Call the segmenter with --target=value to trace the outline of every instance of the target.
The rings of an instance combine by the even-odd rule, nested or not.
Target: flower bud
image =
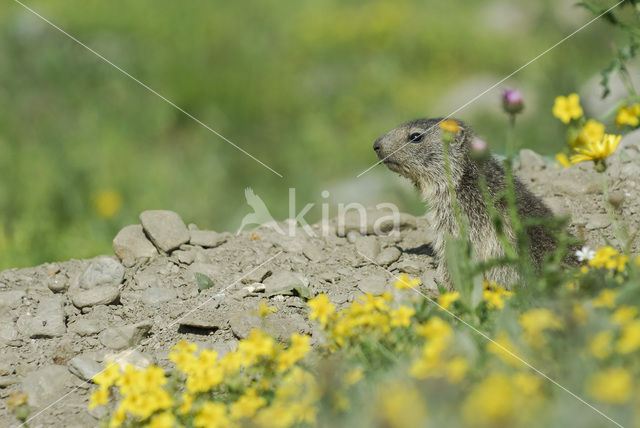
[[[488,155],[488,147],[487,143],[483,140],[479,138],[475,137],[471,143],[471,148],[470,155],[472,159],[479,160],[486,158]]]
[[[519,113],[523,110],[524,106],[522,93],[520,91],[513,89],[506,89],[503,94],[502,100],[503,102],[503,107],[506,112],[513,115]]]

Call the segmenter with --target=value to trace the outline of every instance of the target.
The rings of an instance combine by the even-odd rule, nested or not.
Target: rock
[[[64,396],[67,385],[72,386],[74,379],[65,366],[57,365],[49,365],[40,368],[30,373],[22,380],[21,391],[28,395],[28,404],[38,409],[50,404]]]
[[[55,293],[60,293],[66,291],[69,285],[67,276],[63,274],[57,273],[50,276],[47,280],[47,285],[50,290]]]
[[[229,325],[233,333],[236,337],[240,339],[244,339],[248,337],[250,332],[255,328],[261,328],[261,318],[255,315],[249,314],[245,312],[233,312],[229,317]]]
[[[242,277],[241,282],[246,283],[261,283],[264,278],[271,273],[270,269],[266,267],[257,267],[259,268],[252,267],[248,267],[243,270],[248,272]]]
[[[207,248],[213,248],[219,246],[227,240],[226,236],[218,233],[214,231],[198,230],[190,230],[190,244],[199,246]]]
[[[318,245],[311,242],[308,242],[303,245],[302,252],[304,256],[308,259],[313,262],[321,262],[326,260],[327,258]]]
[[[617,190],[609,193],[608,197],[608,201],[614,208],[619,209],[622,204],[625,201],[626,197],[624,192]]]
[[[64,320],[64,314],[63,305],[61,299],[56,296],[44,297],[40,299],[35,315],[24,314],[18,318],[16,325],[21,334],[31,338],[54,337],[65,335],[66,327]]]
[[[4,319],[0,320],[0,344],[5,344],[14,343],[18,338],[18,331],[15,326],[14,322],[10,319]]]
[[[401,257],[401,251],[396,247],[389,247],[384,249],[380,252],[376,258],[376,263],[384,266],[388,265],[396,261]]]
[[[421,262],[414,260],[405,260],[395,265],[395,268],[401,272],[407,273],[412,276],[420,276],[423,272],[425,268],[426,262]]]
[[[89,307],[99,305],[107,305],[116,302],[119,298],[120,294],[120,290],[118,286],[101,286],[88,290],[72,292],[71,299],[74,305],[79,308]]]
[[[87,268],[80,277],[78,283],[79,287],[83,289],[89,289],[100,286],[117,286],[122,283],[124,276],[125,270],[121,263],[111,257],[105,256],[99,256],[92,260]]]
[[[82,337],[89,336],[96,334],[103,330],[103,326],[96,320],[90,319],[83,319],[81,318],[76,321],[68,326],[69,332],[77,334]]]
[[[189,327],[198,329],[213,330],[217,330],[225,327],[226,323],[220,313],[219,308],[222,297],[217,297],[207,301],[191,310],[184,317],[179,320],[180,328]]]
[[[380,295],[387,291],[387,283],[388,283],[386,275],[381,274],[379,275],[372,275],[364,278],[357,283],[357,287],[363,292],[375,295]]]
[[[587,230],[591,230],[600,229],[608,227],[611,223],[610,217],[606,214],[592,214],[588,219],[586,226],[585,226]]]
[[[421,287],[431,292],[437,293],[439,294],[438,288],[435,280],[436,274],[435,270],[431,269],[427,269],[421,277]]]
[[[374,234],[383,235],[389,233],[395,228],[399,230],[408,229],[412,229],[416,227],[416,218],[408,214],[400,213],[395,214],[390,210],[368,209],[364,211],[354,210],[348,210],[342,217],[338,216],[331,221],[336,227],[337,232],[339,236],[346,236],[351,230],[362,234]]]
[[[434,238],[433,232],[430,228],[426,227],[421,229],[413,230],[407,232],[402,242],[403,248],[405,251],[422,247],[433,242]]]
[[[177,213],[165,210],[151,210],[140,213],[140,219],[144,230],[156,247],[164,252],[169,252],[190,241],[191,237],[190,233],[183,221]]]
[[[142,303],[147,306],[154,306],[156,307],[173,300],[177,298],[177,295],[176,291],[170,288],[150,288],[143,291],[141,299]]]
[[[522,149],[520,152],[520,169],[524,170],[533,171],[539,171],[545,168],[546,164],[544,158],[540,155],[533,151],[529,149]]]
[[[144,321],[136,324],[117,327],[108,328],[100,333],[98,337],[100,341],[104,346],[114,350],[118,350],[137,345],[145,336],[150,330],[152,326],[151,322]]]
[[[351,231],[347,232],[346,237],[347,241],[353,244],[354,243],[356,242],[357,238],[361,236],[361,234],[357,231],[353,230],[349,230]]]
[[[180,263],[189,265],[193,263],[195,259],[197,253],[194,251],[177,250],[172,253],[172,255],[176,257]]]
[[[380,244],[375,236],[361,236],[356,239],[355,245],[357,253],[364,257],[367,261],[371,262],[375,261],[376,258],[380,252]]]
[[[16,376],[0,376],[0,389],[8,387],[12,385],[20,383],[20,378]]]
[[[304,275],[287,271],[281,271],[276,273],[264,280],[265,290],[266,296],[281,295],[299,295],[300,297],[309,298],[310,296],[310,291],[308,287],[309,281]]]
[[[148,240],[141,225],[130,225],[123,228],[116,236],[113,241],[113,249],[116,256],[128,266],[132,266],[137,259],[154,257],[159,254],[153,244]]]
[[[12,290],[8,291],[4,291],[0,292],[0,312],[4,311],[8,311],[10,309],[14,309],[18,307],[22,302],[22,298],[26,295],[25,291],[21,290]]]
[[[70,372],[85,381],[90,381],[93,377],[104,369],[104,365],[98,362],[96,357],[96,353],[92,352],[88,352],[77,356],[71,359],[68,363],[68,368]]]
[[[147,367],[151,364],[151,359],[141,352],[135,349],[126,349],[120,352],[111,354],[112,353],[105,354],[103,359],[105,363],[103,365],[112,363],[117,364],[123,369],[128,365],[132,365],[137,369],[143,369]]]
[[[267,333],[281,342],[285,342],[288,341],[293,333],[297,333],[301,334],[310,333],[311,329],[309,323],[305,320],[303,316],[297,313],[283,314],[278,312],[270,316],[262,319],[262,329]]]

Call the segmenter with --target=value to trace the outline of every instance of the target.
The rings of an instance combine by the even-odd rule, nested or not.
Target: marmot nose
[[[381,138],[379,138],[375,140],[373,146],[374,151],[377,153],[381,150]]]

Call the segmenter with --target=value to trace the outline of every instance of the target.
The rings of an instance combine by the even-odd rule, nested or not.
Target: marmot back
[[[442,129],[438,125],[442,119],[419,119],[402,125],[375,140],[373,147],[379,158],[389,169],[411,179],[421,193],[423,200],[430,205],[431,223],[436,233],[433,245],[438,263],[437,278],[442,285],[452,288],[445,261],[445,242],[447,233],[459,238],[460,232],[455,216],[445,163]],[[468,222],[470,240],[476,257],[483,261],[503,257],[504,250],[492,220],[479,183],[484,178],[492,204],[502,221],[503,232],[513,245],[516,239],[510,219],[507,201],[501,195],[506,188],[506,173],[501,164],[492,156],[477,160],[470,158],[471,142],[475,138],[472,130],[458,120],[460,130],[448,147],[450,176],[461,213]],[[514,177],[515,200],[519,217],[522,221],[529,218],[552,218],[553,212],[522,183]],[[545,255],[556,248],[557,243],[551,232],[544,225],[527,227],[532,261],[538,269]],[[492,269],[485,274],[486,279],[506,287],[519,283],[519,273],[512,266],[501,266]]]

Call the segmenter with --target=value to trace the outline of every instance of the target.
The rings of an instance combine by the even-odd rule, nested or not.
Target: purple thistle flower
[[[506,112],[512,115],[519,113],[523,110],[524,106],[522,93],[520,91],[513,89],[506,89],[503,93],[502,102],[503,100],[503,107]]]

